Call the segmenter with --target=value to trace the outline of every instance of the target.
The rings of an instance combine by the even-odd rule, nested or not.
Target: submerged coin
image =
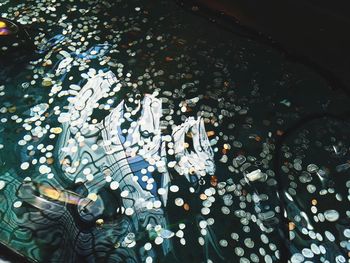
[[[326,210],[324,213],[325,219],[330,222],[334,222],[338,220],[339,218],[339,212],[335,210]]]

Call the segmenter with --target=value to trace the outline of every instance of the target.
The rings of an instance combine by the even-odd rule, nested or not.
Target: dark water
[[[347,112],[349,100],[346,94],[329,86],[325,79],[303,65],[288,61],[282,54],[268,46],[233,34],[206,19],[186,11],[171,1],[121,1],[87,1],[29,1],[24,4],[5,2],[0,6],[1,16],[21,22],[29,27],[37,49],[20,60],[3,58],[0,74],[1,149],[0,188],[1,242],[15,250],[29,260],[47,262],[283,262],[289,259],[293,262],[347,262],[350,245],[349,212],[349,125]]]

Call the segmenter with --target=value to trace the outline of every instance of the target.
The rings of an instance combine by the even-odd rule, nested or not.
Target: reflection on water
[[[32,32],[37,49],[24,69],[13,66],[0,70],[0,133],[0,188],[1,242],[14,249],[28,259],[44,262],[216,262],[282,262],[288,257],[293,262],[345,262],[350,248],[349,211],[347,207],[350,186],[349,173],[349,124],[342,114],[347,109],[348,98],[339,91],[333,91],[322,78],[303,66],[288,62],[281,54],[266,46],[234,35],[199,17],[185,11],[169,0],[154,2],[129,1],[59,2],[43,0],[24,4],[4,2],[2,16],[39,29]]]

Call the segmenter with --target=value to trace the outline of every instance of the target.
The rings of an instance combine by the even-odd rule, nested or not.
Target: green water
[[[152,262],[282,262],[288,257],[294,262],[345,262],[349,248],[349,214],[347,209],[349,190],[349,125],[346,119],[349,100],[341,91],[331,88],[324,79],[305,66],[289,61],[279,52],[266,45],[235,35],[202,17],[183,9],[172,1],[121,1],[61,1],[29,1],[23,4],[6,2],[0,6],[1,16],[27,24],[38,50],[20,62],[3,61],[4,66],[0,71],[0,147],[0,241],[23,255],[26,259],[41,262]],[[110,164],[105,151],[90,153],[89,137],[104,141],[97,135],[85,136],[85,143],[77,143],[78,154],[68,160],[62,153],[70,138],[80,139],[72,136],[71,123],[62,124],[59,118],[65,113],[73,115],[74,96],[82,100],[81,91],[91,83],[107,72],[112,73],[116,80],[111,87],[119,87],[101,98],[88,123],[105,123],[112,110],[122,103],[136,112],[120,127],[127,130],[139,121],[142,110],[136,110],[138,105],[145,108],[147,95],[161,102],[162,114],[160,121],[162,139],[170,136],[191,117],[202,120],[211,146],[203,152],[213,151],[214,171],[210,173],[207,162],[203,176],[197,176],[204,160],[195,155],[194,176],[187,180],[182,165],[177,169],[167,166],[170,180],[166,204],[157,190],[152,195],[153,201],[162,200],[161,208],[145,210],[147,220],[161,222],[162,231],[146,227],[141,219],[121,211],[121,207],[127,207],[128,197],[122,194],[122,189],[114,190],[107,178],[96,192],[91,184],[100,184],[99,174],[83,182],[67,177],[66,162],[84,162],[85,154],[90,154],[92,166],[106,176],[104,165]],[[148,168],[153,166],[138,160],[139,169],[129,164],[132,170],[151,169],[146,174],[155,181],[153,190],[160,188],[166,173]],[[188,154],[196,151],[191,132],[187,132]],[[179,162],[178,157],[166,148],[166,163]],[[146,187],[139,174],[134,185]],[[81,171],[70,172],[74,178],[84,178]],[[248,179],[259,169],[260,180]],[[124,174],[111,169],[113,178]],[[81,209],[80,200],[92,202]],[[92,99],[97,84],[92,84],[93,93],[85,99]],[[85,103],[83,109],[90,109]]]

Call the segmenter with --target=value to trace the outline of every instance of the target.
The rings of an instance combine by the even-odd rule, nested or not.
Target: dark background
[[[350,10],[348,1],[344,0],[337,0],[333,1],[325,0],[241,0],[200,0],[190,1],[186,0],[183,2],[190,2],[201,7],[208,7],[209,9],[224,13],[237,19],[241,25],[246,26],[257,31],[261,32],[265,35],[270,37],[293,56],[316,69],[322,75],[330,79],[334,86],[342,86],[350,90],[350,37],[349,33],[350,23]]]

